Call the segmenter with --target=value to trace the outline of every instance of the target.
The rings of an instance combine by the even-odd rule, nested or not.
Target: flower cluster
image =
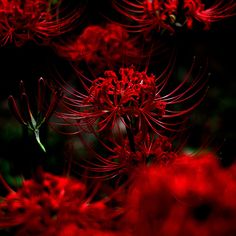
[[[190,29],[192,29],[194,23],[198,22],[204,25],[204,29],[210,29],[211,23],[230,17],[236,14],[236,3],[231,0],[226,3],[222,0],[217,0],[209,7],[204,4],[202,0],[170,0],[166,1],[158,0],[154,0],[130,1],[132,0],[124,1],[120,1],[114,0],[114,6],[119,12],[135,22],[134,24],[129,24],[128,28],[133,31],[149,31],[153,29],[159,31],[166,30],[172,33],[174,33],[177,28],[185,26]]]
[[[202,81],[203,73],[198,74],[194,81],[189,81],[192,68],[180,84],[166,94],[162,94],[171,74],[166,72],[157,77],[152,74],[148,75],[145,71],[141,72],[137,71],[133,66],[128,68],[121,68],[118,75],[113,71],[105,71],[104,77],[100,77],[94,80],[89,88],[85,87],[87,91],[87,95],[82,93],[78,90],[71,90],[64,85],[66,92],[65,96],[63,97],[62,108],[60,112],[56,112],[56,116],[64,122],[56,123],[73,129],[64,132],[68,134],[78,134],[85,149],[89,151],[91,159],[86,158],[80,159],[78,165],[86,169],[89,175],[107,179],[128,174],[140,166],[152,163],[166,164],[171,162],[176,156],[175,150],[171,143],[173,138],[168,138],[167,134],[174,133],[178,133],[182,131],[186,122],[187,115],[191,111],[201,102],[204,97],[206,81]],[[83,132],[94,134],[102,148],[106,150],[106,157],[83,140]],[[178,110],[175,105],[179,106]]]
[[[209,152],[194,155],[181,153],[169,166],[153,165],[140,167],[132,174],[133,180],[127,190],[121,187],[115,195],[123,199],[122,208],[118,208],[116,203],[108,204],[113,200],[107,197],[93,202],[94,190],[91,196],[87,196],[87,186],[81,181],[67,177],[59,177],[45,172],[40,182],[34,179],[24,181],[22,187],[16,192],[12,191],[0,202],[0,228],[15,227],[15,235],[47,235],[51,236],[58,235],[81,235],[88,236],[97,235],[118,236],[122,235],[129,236],[136,235],[140,236],[156,234],[161,235],[197,235],[201,233],[205,235],[234,235],[236,231],[235,225],[236,213],[236,207],[234,196],[236,192],[235,173],[235,165],[225,169],[221,168],[215,155]]]
[[[207,4],[201,0],[113,0],[111,13],[118,17],[117,11],[129,21],[128,31],[123,24],[108,23],[104,18],[94,24],[85,20],[78,27],[74,28],[81,13],[75,2],[71,1],[76,7],[62,0],[0,0],[0,45],[13,44],[0,50],[8,52],[31,50],[37,56],[38,48],[49,49],[48,65],[43,68],[40,64],[40,74],[44,74],[50,67],[50,73],[57,72],[52,81],[38,80],[38,90],[26,91],[23,81],[20,81],[19,101],[12,96],[8,96],[8,105],[15,118],[23,126],[23,132],[19,132],[17,139],[21,135],[25,145],[21,159],[15,156],[5,160],[0,153],[0,190],[5,190],[0,199],[0,234],[23,236],[143,236],[153,235],[168,236],[212,235],[221,236],[236,235],[236,202],[234,198],[236,194],[236,167],[235,163],[227,168],[221,166],[216,152],[212,151],[205,140],[200,148],[193,128],[192,136],[185,132],[191,121],[190,113],[204,100],[207,90],[206,66],[199,68],[194,61],[188,71],[175,60],[179,58],[179,51],[170,47],[166,50],[174,52],[159,59],[157,41],[150,41],[160,34],[165,40],[164,44],[168,44],[168,38],[179,28],[194,29],[198,24],[210,30],[211,23],[235,15],[236,5],[234,1],[213,0]],[[93,6],[92,17],[101,17],[99,10],[97,15],[95,1],[87,1]],[[31,136],[35,139],[43,151],[39,151],[29,143]],[[33,73],[38,69],[38,65],[28,65],[26,69]],[[154,31],[150,38],[146,32]],[[48,138],[41,142],[44,133]],[[162,36],[163,31],[172,32]],[[47,129],[49,120],[52,129]],[[50,63],[51,55],[55,60]],[[133,36],[129,30],[136,32]],[[189,141],[188,136],[194,139]]]
[[[85,184],[78,180],[67,177],[60,177],[47,173],[43,173],[43,178],[39,183],[34,179],[24,181],[22,187],[16,192],[13,191],[6,196],[0,203],[0,228],[18,227],[15,235],[19,236],[36,235],[47,235],[49,236],[58,235],[113,235],[112,232],[109,234],[112,229],[112,224],[108,224],[108,222],[112,222],[112,217],[117,217],[120,213],[119,209],[114,209],[106,205],[107,199],[102,199],[98,201],[92,201],[92,196],[88,197],[86,196],[87,190]]]
[[[185,90],[183,88],[189,79],[187,75],[180,85],[179,85],[168,94],[162,95],[162,92],[169,78],[169,74],[163,76],[157,77],[153,75],[148,76],[146,72],[137,71],[134,67],[122,68],[119,71],[119,76],[113,71],[105,71],[104,77],[100,77],[94,80],[88,91],[88,95],[82,95],[81,93],[71,92],[73,97],[69,95],[65,97],[65,105],[66,111],[57,115],[61,118],[75,120],[74,125],[81,128],[80,124],[81,120],[87,120],[89,126],[97,125],[96,131],[101,132],[105,130],[111,130],[119,119],[122,121],[126,128],[130,128],[131,122],[133,127],[137,131],[146,133],[150,129],[160,136],[163,130],[174,131],[176,126],[180,125],[180,123],[167,122],[168,120],[175,119],[179,117],[183,117],[192,110],[200,103],[202,99],[200,99],[196,102],[182,110],[178,111],[171,109],[172,105],[181,104],[188,100],[200,92],[205,85],[205,81],[201,81],[203,75],[200,75],[193,81],[191,86]]]
[[[94,25],[89,26],[85,28],[81,35],[78,36],[74,41],[61,44],[55,43],[54,45],[56,50],[61,56],[66,58],[69,60],[77,63],[82,61],[86,63],[94,72],[100,72],[107,68],[107,64],[110,67],[114,66],[121,62],[125,58],[126,62],[130,58],[134,58],[140,55],[139,49],[135,45],[135,40],[130,38],[128,34],[124,28],[114,23],[111,23],[104,26]]]
[[[150,137],[150,135],[144,136],[141,134],[137,134],[131,141],[131,137],[121,137],[117,140],[110,140],[109,147],[104,142],[100,142],[101,146],[107,149],[107,156],[105,159],[99,151],[91,152],[91,156],[95,156],[95,160],[92,161],[87,159],[81,160],[78,165],[86,167],[86,170],[91,176],[106,179],[125,176],[128,176],[128,178],[132,178],[132,173],[139,169],[141,167],[149,165],[157,165],[164,166],[168,165],[174,161],[177,156],[177,153],[172,146],[171,140],[166,137],[158,137],[154,135]]]
[[[39,43],[47,44],[52,37],[57,37],[66,32],[71,30],[73,24],[80,15],[78,11],[70,13],[65,16],[61,16],[58,11],[61,1],[39,0],[0,0],[0,46],[3,46],[9,43],[14,43],[17,47],[22,45],[28,41],[32,40]]]
[[[180,155],[169,167],[155,166],[144,167],[141,171],[135,173],[135,182],[128,195],[127,208],[129,209],[124,221],[133,226],[133,235],[153,235],[153,233],[160,235],[219,235],[235,235],[236,229],[234,222],[236,219],[236,206],[234,197],[236,189],[235,174],[235,164],[227,169],[223,169],[220,165],[215,155],[209,153],[201,153],[197,155],[185,154]]]

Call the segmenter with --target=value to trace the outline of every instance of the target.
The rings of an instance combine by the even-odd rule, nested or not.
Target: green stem
[[[43,151],[44,152],[46,153],[46,150],[43,144],[41,143],[39,133],[39,129],[35,129],[37,130],[34,130],[34,133],[37,141],[39,145]]]

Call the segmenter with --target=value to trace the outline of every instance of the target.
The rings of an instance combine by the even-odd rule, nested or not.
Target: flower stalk
[[[43,78],[38,79],[38,97],[37,112],[34,116],[30,106],[28,96],[25,91],[25,89],[23,81],[20,82],[21,104],[20,109],[18,106],[14,97],[11,94],[8,98],[8,101],[9,107],[15,117],[19,123],[28,128],[27,129],[27,130],[31,130],[34,134],[36,140],[43,152],[46,152],[46,150],[40,139],[40,127],[51,117],[59,102],[62,96],[62,94],[61,90],[53,90],[52,93],[49,105],[45,107],[44,100],[45,96],[46,84]]]

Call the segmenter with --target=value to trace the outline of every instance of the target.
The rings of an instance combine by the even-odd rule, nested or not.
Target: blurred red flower
[[[202,235],[206,236],[215,235],[219,236],[226,235],[234,235],[236,232],[235,219],[236,221],[236,202],[234,198],[236,191],[235,171],[236,165],[234,164],[230,169],[224,169],[220,166],[216,157],[211,153],[204,153],[196,155],[182,154],[170,165],[166,166],[154,165],[147,167],[140,168],[135,174],[134,183],[129,192],[127,205],[128,211],[126,217],[126,221],[133,229],[133,234],[142,236],[145,235],[181,235],[185,236],[190,235]]]
[[[72,178],[55,176],[47,173],[43,173],[43,177],[41,183],[34,180],[27,180],[23,182],[23,186],[15,192],[11,192],[4,199],[3,197],[0,203],[0,228],[9,228],[16,227],[16,236],[45,235],[49,236],[60,235],[82,235],[86,236],[93,235],[119,235],[112,231],[114,226],[113,218],[119,216],[121,211],[118,209],[114,209],[106,205],[107,199],[94,201],[93,198],[95,193],[89,196],[87,187],[81,182]]]
[[[0,46],[3,46],[9,43],[13,43],[17,47],[22,45],[28,41],[32,40],[38,43],[47,44],[51,39],[71,30],[76,20],[80,17],[81,13],[78,9],[74,11],[67,13],[66,14],[65,9],[60,9],[61,1],[55,1],[55,2],[48,0],[0,0]]]
[[[76,63],[85,62],[94,73],[98,73],[107,69],[107,65],[111,68],[119,64],[121,65],[124,61],[127,62],[132,59],[133,63],[138,56],[140,59],[140,51],[136,45],[135,39],[131,39],[126,30],[122,27],[114,23],[110,23],[103,26],[95,25],[87,26],[81,34],[75,40],[64,43],[55,43],[54,46],[58,54],[65,58]]]

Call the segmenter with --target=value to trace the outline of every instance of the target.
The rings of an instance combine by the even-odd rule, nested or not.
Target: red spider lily
[[[98,189],[97,186],[89,197],[86,196],[87,192],[86,186],[81,182],[72,178],[55,176],[47,173],[43,173],[43,178],[41,183],[39,183],[34,180],[27,180],[23,182],[23,186],[16,192],[9,193],[0,203],[0,228],[9,228],[17,226],[15,235],[19,236],[34,235],[68,235],[61,232],[73,232],[82,233],[78,235],[92,235],[91,232],[100,232],[101,236],[103,231],[105,235],[113,235],[111,230],[113,217],[116,217],[121,214],[121,210],[117,209],[117,210],[107,206],[108,198],[95,201],[91,201]],[[77,234],[68,234],[72,236]]]
[[[173,162],[177,155],[177,151],[172,147],[171,140],[166,137],[146,134],[145,138],[143,134],[139,134],[134,136],[133,149],[128,137],[119,136],[116,141],[114,137],[107,140],[102,141],[101,138],[99,140],[100,148],[102,147],[106,150],[106,154],[102,153],[89,145],[87,143],[82,137],[80,137],[82,142],[89,153],[90,158],[85,157],[75,164],[85,169],[88,176],[94,178],[109,179],[118,177],[118,179],[126,176],[130,177],[134,171],[138,169],[142,166],[151,165],[167,165]]]
[[[130,191],[128,195],[127,207],[128,211],[124,223],[133,226],[133,235],[143,236],[144,235],[191,235],[195,236],[200,235],[234,235],[236,232],[235,219],[236,221],[236,204],[234,196],[236,192],[235,169],[235,165],[228,169],[224,169],[220,167],[215,156],[211,153],[203,153],[195,156],[187,155],[179,156],[171,165],[165,166],[152,166],[141,169],[135,173],[134,185],[130,187]]]
[[[38,43],[47,43],[51,39],[59,36],[66,32],[71,30],[74,22],[79,18],[80,14],[78,10],[67,14],[63,11],[59,10],[60,5],[62,1],[59,1],[54,5],[52,1],[48,0],[0,0],[0,45],[3,46],[9,43],[13,43],[17,46],[22,46],[26,41],[32,40]]]
[[[77,37],[75,41],[62,44],[61,45],[56,43],[54,45],[58,53],[62,56],[70,60],[75,62],[79,62],[84,61],[94,71],[104,71],[104,70],[108,64],[111,67],[118,63],[122,63],[124,59],[129,60],[127,59],[133,58],[141,54],[136,46],[135,48],[135,41],[130,38],[126,30],[122,27],[116,24],[108,24],[104,26],[93,25],[86,27],[82,34]]]
[[[21,124],[25,126],[30,130],[34,132],[36,140],[44,152],[46,152],[46,151],[43,145],[40,140],[39,134],[39,130],[42,124],[48,121],[48,120],[51,116],[55,110],[58,103],[62,96],[62,93],[59,89],[58,91],[54,90],[52,92],[51,98],[50,102],[48,106],[45,106],[45,98],[46,86],[45,82],[43,78],[38,79],[38,90],[37,111],[35,115],[34,116],[29,103],[28,95],[27,95],[25,90],[23,81],[20,82],[21,107],[19,109],[18,107],[14,97],[11,94],[8,99],[9,107],[17,120]]]
[[[178,0],[170,0],[166,1],[154,0],[141,0],[143,1],[133,0],[135,1],[129,0],[118,1],[114,0],[114,6],[119,12],[127,17],[137,23],[137,25],[130,25],[129,29],[132,31],[149,31],[157,28],[158,30],[162,29],[166,29],[173,32],[174,30],[172,25],[175,23],[176,13],[178,5]]]
[[[132,31],[146,31],[148,32],[154,29],[159,31],[166,30],[171,31],[169,32],[174,33],[176,27],[181,27],[186,24],[187,28],[192,28],[193,21],[197,21],[202,23],[205,25],[205,29],[209,29],[211,23],[227,18],[236,14],[235,12],[236,8],[236,4],[233,0],[229,0],[226,4],[224,0],[215,0],[216,2],[206,9],[205,4],[200,0],[170,0],[166,1],[158,0],[124,0],[122,1],[114,0],[114,6],[120,13],[128,18],[135,23],[127,27]]]
[[[194,81],[186,89],[186,84],[188,83],[192,68],[180,84],[170,92],[163,95],[166,86],[171,73],[165,71],[158,78],[153,75],[148,76],[146,72],[137,72],[134,67],[120,69],[119,75],[112,71],[105,71],[104,76],[93,81],[91,87],[87,89],[88,95],[83,94],[78,91],[65,89],[68,94],[64,96],[64,106],[65,112],[57,113],[58,117],[70,122],[61,124],[65,126],[77,127],[79,133],[85,127],[87,122],[87,127],[93,126],[96,132],[108,132],[112,130],[118,119],[122,121],[126,129],[133,129],[133,134],[140,132],[146,133],[150,130],[159,135],[163,135],[164,130],[172,132],[180,129],[176,128],[181,125],[185,121],[183,117],[197,106],[205,96],[203,96],[196,102],[190,105],[190,101],[195,95],[199,95],[207,81],[202,81],[203,73],[199,73]],[[188,102],[188,107],[181,110],[176,110],[175,105],[187,104],[184,102]],[[176,119],[182,117],[182,120],[177,122]]]
[[[193,22],[195,20],[200,22],[204,24],[205,25],[205,29],[209,29],[211,23],[215,22],[228,17],[235,15],[236,5],[235,1],[231,0],[226,3],[225,2],[225,1],[220,0],[216,0],[215,4],[208,8],[205,7],[205,4],[202,3],[201,0],[185,0],[184,3],[184,10],[186,11],[185,16],[186,14],[186,23],[188,28],[192,28]]]

